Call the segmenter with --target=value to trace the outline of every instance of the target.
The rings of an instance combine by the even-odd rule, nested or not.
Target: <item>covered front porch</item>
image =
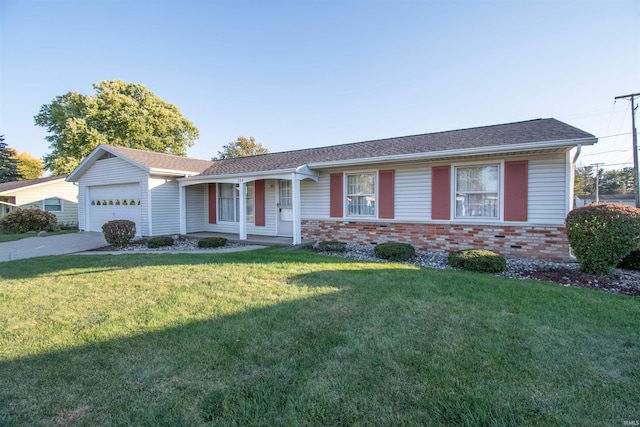
[[[215,234],[244,243],[250,241],[263,240],[272,244],[303,245],[301,225],[301,205],[300,182],[306,179],[318,181],[318,174],[304,166],[292,170],[266,171],[249,174],[196,176],[179,179],[180,215],[180,234],[189,235],[202,232]]]

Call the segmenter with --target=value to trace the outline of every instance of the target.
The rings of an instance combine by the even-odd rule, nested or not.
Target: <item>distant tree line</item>
[[[631,167],[626,167],[622,169],[607,170],[599,169],[599,194],[632,194],[634,190],[634,169]],[[594,166],[583,166],[576,169],[574,184],[574,189],[575,195],[579,196],[594,195],[596,192],[596,171]]]

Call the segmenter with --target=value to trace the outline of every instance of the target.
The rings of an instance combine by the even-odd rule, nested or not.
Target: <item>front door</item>
[[[279,189],[278,194],[278,201],[277,206],[278,210],[277,214],[278,224],[278,229],[277,234],[284,236],[293,236],[293,219],[292,196],[291,180],[279,180],[278,185]]]

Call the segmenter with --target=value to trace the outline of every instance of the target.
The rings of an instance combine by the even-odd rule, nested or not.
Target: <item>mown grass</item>
[[[0,425],[544,425],[618,425],[640,419],[640,380],[638,357],[640,346],[640,299],[538,282],[513,280],[475,273],[427,270],[401,264],[353,262],[300,251],[284,252],[264,250],[236,254],[196,255],[66,256],[7,262],[0,269]]]
[[[4,233],[0,232],[0,243],[5,242],[19,240],[30,237],[36,237],[38,233],[34,231],[22,233]],[[73,233],[77,233],[79,231],[76,229],[74,230],[62,230],[50,231],[46,233],[49,235],[56,235]]]

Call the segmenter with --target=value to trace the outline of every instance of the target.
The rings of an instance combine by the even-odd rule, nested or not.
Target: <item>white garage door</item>
[[[88,227],[89,231],[95,231],[102,232],[102,225],[110,220],[123,219],[134,221],[136,224],[136,234],[141,235],[141,212],[140,185],[136,183],[134,184],[121,184],[115,185],[93,186],[89,187],[89,208]]]

